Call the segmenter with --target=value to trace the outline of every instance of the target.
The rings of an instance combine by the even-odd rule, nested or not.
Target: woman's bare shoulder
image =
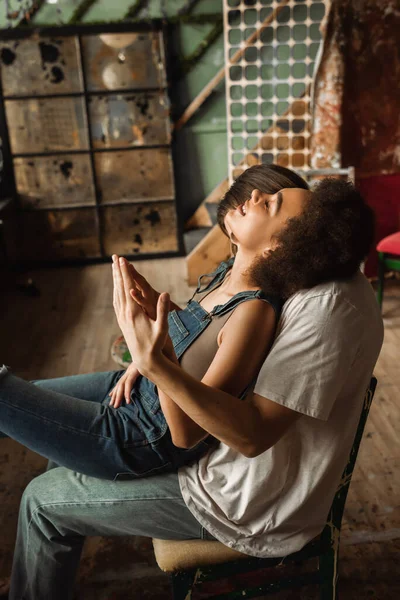
[[[236,338],[244,336],[248,337],[260,334],[261,338],[275,328],[276,320],[276,314],[272,305],[268,302],[260,298],[252,298],[241,303],[233,310],[231,315],[222,328],[218,337],[218,344],[220,345],[224,337],[234,337]]]

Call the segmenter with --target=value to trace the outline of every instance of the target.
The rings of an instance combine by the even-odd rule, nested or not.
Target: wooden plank
[[[222,231],[217,224],[209,232],[186,258],[188,279],[187,280],[189,285],[196,285],[199,276],[205,273],[212,272],[222,260],[226,260],[231,254],[231,244],[229,239]]]
[[[205,201],[199,207],[191,218],[187,222],[184,229],[188,230],[206,227],[212,227],[212,223],[211,218],[207,209]]]

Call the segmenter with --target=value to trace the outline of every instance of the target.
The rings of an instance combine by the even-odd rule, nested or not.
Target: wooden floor
[[[399,350],[400,346],[400,281],[388,282],[384,305],[385,342],[376,370],[378,385],[349,493],[342,530],[340,573],[341,577],[340,600],[360,600],[367,599],[391,600],[400,596],[399,558],[400,542],[400,450],[399,446],[400,392]],[[29,295],[23,285],[17,288],[13,282],[0,292],[0,362],[10,365],[16,374],[27,379],[45,378],[118,368],[110,356],[110,345],[118,333],[112,305],[111,265],[96,265],[91,267],[38,270],[20,277],[18,283],[23,284],[29,276],[41,294],[37,297]],[[165,600],[170,597],[168,578],[156,567],[149,539],[128,537],[124,538],[91,538],[86,545],[77,584],[76,600]],[[30,479],[44,470],[45,460],[11,440],[0,439],[0,577],[8,575],[11,564],[19,501],[24,488]],[[177,303],[184,304],[190,295],[190,289],[184,282],[184,260],[180,258],[141,262],[136,265],[159,291],[168,291]],[[310,600],[318,597],[317,590],[308,587],[301,592],[283,592],[267,597],[277,600]]]

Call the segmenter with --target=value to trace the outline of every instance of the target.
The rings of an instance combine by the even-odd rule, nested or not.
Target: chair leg
[[[338,598],[337,586],[338,582],[338,546],[330,548],[328,552],[320,555],[319,560],[320,584],[320,600],[337,600]]]
[[[385,266],[384,253],[380,252],[378,254],[378,279],[377,300],[379,305],[382,310],[383,297],[384,287],[384,278]]]
[[[171,577],[173,600],[190,600],[192,593],[192,589],[196,574],[196,569],[188,571],[180,571],[172,574]]]

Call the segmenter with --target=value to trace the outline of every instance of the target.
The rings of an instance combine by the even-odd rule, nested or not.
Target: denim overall
[[[194,447],[190,449],[180,449],[173,445],[166,420],[161,409],[156,386],[146,378],[140,377],[131,393],[131,404],[124,408],[132,413],[132,418],[135,422],[135,427],[129,427],[129,439],[124,446],[128,454],[132,453],[132,471],[130,478],[135,474],[142,476],[163,470],[176,469],[180,466],[199,458],[212,446],[218,443],[211,435],[201,441]],[[195,293],[184,310],[171,311],[168,317],[169,333],[178,359],[210,324],[213,316],[221,316],[233,310],[241,303],[256,298],[264,299],[272,305],[279,317],[282,304],[279,298],[265,295],[261,290],[240,292],[223,305],[216,305],[209,314],[193,297],[199,292],[210,291],[220,284],[233,263],[233,258],[225,262],[222,262],[214,273],[201,276]],[[212,278],[202,289],[202,280],[205,276]],[[247,393],[245,389],[242,398]]]
[[[218,442],[210,435],[191,449],[182,449],[174,446],[166,420],[161,409],[156,385],[140,375],[131,393],[131,404],[124,403],[117,409],[111,407],[109,393],[126,371],[99,372],[37,381],[29,383],[13,375],[4,365],[0,370],[0,431],[57,464],[87,475],[112,480],[137,478],[168,471],[175,471],[181,466],[197,459]],[[237,294],[224,304],[215,306],[209,314],[193,297],[184,309],[170,312],[168,319],[170,336],[178,359],[210,324],[214,315],[226,315],[241,303],[254,298],[260,298],[269,302],[279,315],[281,304],[278,298],[267,297],[260,291],[245,291]],[[220,284],[233,263],[232,259],[220,264],[214,273],[200,277],[196,293],[210,291]],[[202,286],[202,277],[209,277],[210,281]]]

